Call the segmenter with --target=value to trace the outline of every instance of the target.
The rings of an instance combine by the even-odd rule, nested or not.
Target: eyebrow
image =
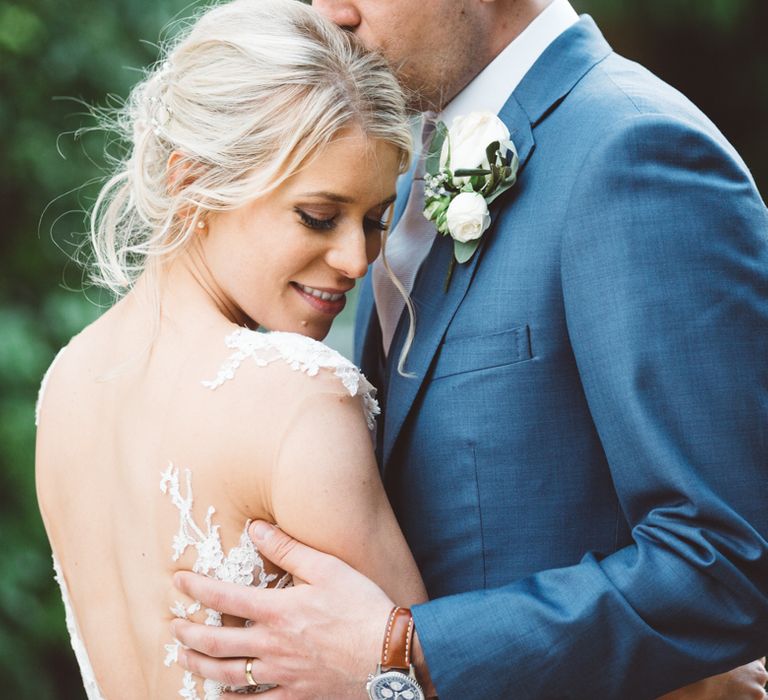
[[[300,194],[299,197],[309,197],[324,198],[334,202],[348,204],[354,201],[352,198],[332,192],[322,191],[315,192],[311,192]],[[377,205],[379,206],[387,206],[391,204],[395,201],[396,195],[394,193]]]

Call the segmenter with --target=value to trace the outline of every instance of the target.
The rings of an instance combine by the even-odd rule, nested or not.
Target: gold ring
[[[259,684],[254,680],[252,674],[252,666],[255,659],[253,658],[247,658],[245,665],[245,675],[248,686],[255,686]]]

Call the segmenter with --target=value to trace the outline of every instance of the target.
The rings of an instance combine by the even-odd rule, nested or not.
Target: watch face
[[[417,681],[409,676],[403,673],[395,671],[390,671],[378,675],[372,678],[369,683],[368,688],[369,694],[372,700],[424,700],[424,695],[422,690]]]

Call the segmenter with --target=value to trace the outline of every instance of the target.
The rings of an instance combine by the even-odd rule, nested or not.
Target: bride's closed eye
[[[298,207],[293,209],[298,215],[302,224],[311,229],[324,231],[331,230],[336,226],[336,215],[330,217],[322,218],[315,217]],[[364,226],[366,233],[374,231],[379,232],[387,229],[387,222],[379,217],[366,217],[364,220]]]
[[[373,231],[383,231],[388,228],[388,224],[386,220],[382,218],[369,218],[365,217],[364,222],[366,232]]]
[[[392,200],[388,200],[384,205],[383,209],[380,208],[376,211],[374,216],[369,216],[364,219],[364,225],[367,232],[375,231],[376,232],[381,232],[387,230],[391,221],[391,214]]]
[[[318,218],[311,215],[297,206],[293,209],[299,216],[301,223],[307,227],[316,230],[329,230],[334,229],[336,217],[335,215],[327,218]]]

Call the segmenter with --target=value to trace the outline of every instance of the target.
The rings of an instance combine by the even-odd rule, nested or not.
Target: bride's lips
[[[292,288],[311,306],[316,310],[327,315],[337,315],[343,310],[346,304],[346,290],[335,290],[324,288],[315,288],[295,282],[290,282]]]

